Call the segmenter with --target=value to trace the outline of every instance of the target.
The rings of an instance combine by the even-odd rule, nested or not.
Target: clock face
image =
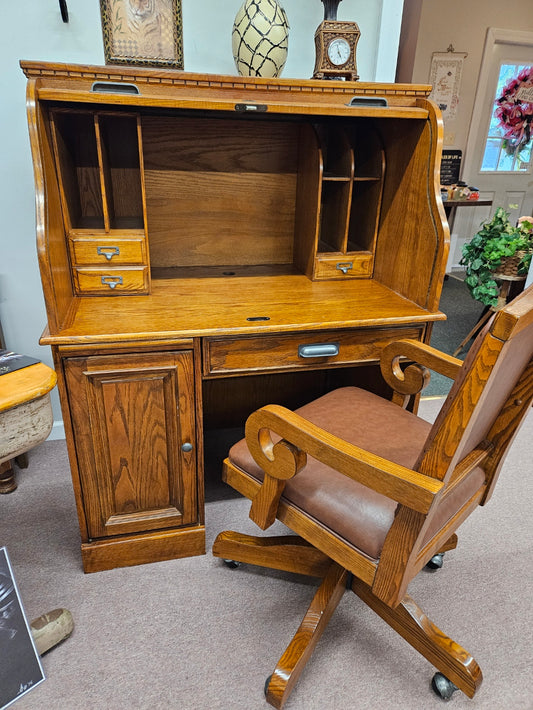
[[[346,39],[339,37],[332,40],[328,46],[327,54],[330,61],[336,66],[342,66],[347,62],[350,56],[350,45]]]

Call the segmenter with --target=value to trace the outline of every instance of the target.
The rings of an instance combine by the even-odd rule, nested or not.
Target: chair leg
[[[472,329],[461,342],[458,346],[453,353],[453,357],[457,357],[466,346],[482,329],[485,324],[489,319],[494,312],[494,308],[490,308],[483,314]]]
[[[17,487],[15,476],[15,472],[12,465],[12,461],[8,460],[0,464],[0,494],[7,494],[13,492]]]
[[[458,539],[456,534],[453,534],[441,547],[425,565],[425,569],[428,571],[433,572],[439,569],[443,566],[444,554],[447,551],[455,549],[457,546]]]
[[[249,563],[264,567],[312,576],[323,577],[327,572],[331,564],[331,559],[308,543],[301,537],[294,535],[271,537],[257,537],[230,531],[224,531],[218,535],[213,545],[212,553],[215,557]]]
[[[438,629],[428,618],[408,594],[396,609],[392,609],[376,597],[372,592],[370,587],[354,577],[351,586],[352,590],[387,623],[453,683],[471,699],[482,682],[482,673],[476,661],[468,652]]]
[[[458,539],[457,534],[454,533],[439,549],[438,552],[441,553],[452,550],[456,548],[458,543]]]
[[[309,607],[299,628],[277,665],[265,688],[266,701],[274,707],[280,709],[284,705],[342,597],[346,587],[348,572],[335,563],[331,563],[330,568],[317,591]]]

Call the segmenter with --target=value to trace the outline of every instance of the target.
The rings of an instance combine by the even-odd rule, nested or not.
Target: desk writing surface
[[[373,280],[312,282],[304,276],[280,276],[257,279],[244,277],[228,278],[223,287],[220,278],[154,280],[151,296],[120,297],[120,309],[116,297],[80,298],[69,324],[57,333],[44,335],[41,342],[45,344],[74,344],[78,342],[104,342],[110,339],[123,341],[130,340],[201,337],[206,336],[289,332],[293,330],[321,330],[329,328],[356,328],[400,325],[446,319],[441,312],[431,313]],[[268,321],[247,321],[258,317],[267,317]]]

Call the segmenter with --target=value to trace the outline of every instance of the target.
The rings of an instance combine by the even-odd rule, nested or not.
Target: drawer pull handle
[[[320,344],[303,344],[298,346],[298,356],[303,358],[330,357],[337,356],[339,353],[339,343],[326,343]]]
[[[374,97],[358,96],[354,96],[346,106],[353,107],[358,107],[362,106],[367,107],[387,107],[388,103],[387,99],[383,97]]]
[[[345,275],[349,270],[353,269],[353,262],[339,262],[341,263],[337,263],[336,268],[337,270],[341,270]]]
[[[128,94],[139,95],[140,93],[139,89],[136,85],[131,83],[111,82],[99,81],[101,82],[94,82],[91,87],[91,92],[96,93],[107,93]]]
[[[182,451],[187,453],[192,451],[193,449],[193,445],[189,442],[184,442],[186,443],[182,444],[181,449]]]
[[[118,285],[122,285],[123,281],[122,276],[101,276],[101,283],[110,287],[108,288],[114,289]]]
[[[107,247],[103,246],[97,246],[97,254],[105,256],[106,260],[111,260],[113,256],[120,255],[120,249],[116,246],[111,246]]]

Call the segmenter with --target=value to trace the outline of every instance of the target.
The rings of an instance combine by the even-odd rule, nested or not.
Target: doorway
[[[492,207],[482,207],[478,209],[458,210],[453,230],[448,271],[460,268],[461,248],[478,230],[480,223],[488,219],[497,207],[502,206],[510,212],[511,221],[515,222],[519,216],[533,213],[533,158],[531,150],[532,140],[518,153],[510,151],[501,134],[498,138],[498,124],[494,117],[495,100],[510,76],[518,76],[522,67],[533,67],[533,32],[488,28],[463,164],[462,174],[468,176],[469,184],[479,188],[481,199],[492,200]]]

